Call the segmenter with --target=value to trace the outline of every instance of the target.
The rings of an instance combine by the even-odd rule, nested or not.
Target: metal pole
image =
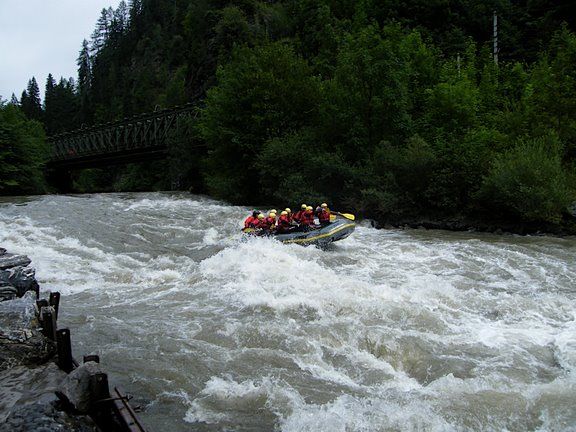
[[[493,56],[495,64],[498,65],[498,18],[497,13],[495,10],[493,13]]]

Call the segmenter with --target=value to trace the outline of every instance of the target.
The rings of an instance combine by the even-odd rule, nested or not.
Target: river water
[[[479,431],[576,431],[576,239],[414,230],[377,230],[361,224],[351,237],[326,249],[280,244],[270,239],[240,240],[238,227],[250,210],[190,194],[147,193],[11,198],[0,200],[0,245],[10,251],[30,255],[43,291],[53,290],[63,293],[59,326],[71,328],[74,356],[97,352],[111,380],[133,395],[142,408],[141,420],[152,431]]]

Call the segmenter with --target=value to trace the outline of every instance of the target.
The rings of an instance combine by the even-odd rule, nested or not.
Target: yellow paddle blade
[[[330,222],[332,222],[336,220],[336,216],[335,214],[331,214],[330,217]]]
[[[342,216],[347,219],[355,221],[355,216],[353,214],[345,213],[340,213],[338,212],[336,213]]]

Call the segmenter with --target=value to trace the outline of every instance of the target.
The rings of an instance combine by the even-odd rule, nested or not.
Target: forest
[[[183,130],[170,136],[170,156],[167,160],[74,172],[74,185],[77,192],[190,189],[239,205],[291,206],[328,201],[333,207],[384,223],[399,224],[415,221],[469,221],[500,226],[518,225],[575,233],[574,206],[576,199],[576,3],[569,0],[405,0],[266,0],[132,0],[101,11],[91,38],[80,43],[77,78],[46,78],[44,102],[35,77],[21,95],[0,103],[0,194],[53,193],[44,176],[49,151],[45,136],[190,102],[197,103],[198,113]],[[498,16],[498,52],[494,54],[493,17]]]

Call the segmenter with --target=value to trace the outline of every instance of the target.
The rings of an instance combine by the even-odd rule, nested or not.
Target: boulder
[[[3,424],[0,425],[0,432],[27,432],[31,431],[40,432],[94,432],[99,430],[91,419],[87,416],[75,417],[70,416],[64,412],[56,409],[57,403],[54,402],[50,403],[37,403],[20,406],[12,411],[10,415]]]
[[[3,282],[0,281],[0,302],[10,300],[12,300],[18,297],[18,290],[10,284]]]
[[[27,256],[23,255],[18,255],[7,253],[3,253],[5,254],[0,255],[0,270],[4,270],[10,268],[18,266],[26,267],[32,262]]]
[[[56,354],[56,344],[43,336],[38,327],[35,315],[35,307],[36,298],[34,292],[27,292],[24,297],[0,303],[0,371],[19,365],[36,365],[44,363]]]
[[[0,270],[0,285],[7,284],[17,289],[17,296],[19,297],[23,296],[25,292],[30,290],[34,291],[38,291],[38,284],[35,278],[35,270],[30,267],[15,266],[8,269]]]
[[[64,380],[59,387],[59,391],[76,410],[81,413],[89,413],[94,407],[94,403],[99,399],[95,393],[92,382],[97,374],[103,374],[99,364],[92,361],[88,361],[72,371]]]

